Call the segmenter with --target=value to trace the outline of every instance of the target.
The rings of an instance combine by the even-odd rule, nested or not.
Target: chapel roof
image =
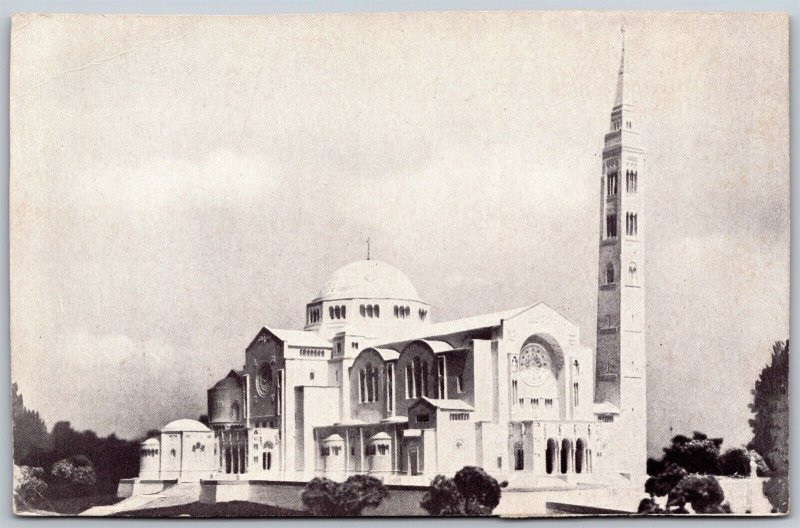
[[[426,397],[422,397],[409,407],[410,409],[423,402],[430,404],[431,406],[445,410],[456,410],[473,411],[474,407],[462,400],[454,399],[434,399]]]

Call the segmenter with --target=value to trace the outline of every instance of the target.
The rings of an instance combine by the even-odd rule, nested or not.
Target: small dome
[[[325,284],[314,301],[336,300],[356,298],[373,299],[397,299],[423,302],[419,297],[416,289],[404,273],[395,267],[377,260],[361,260],[345,265],[334,272]]]
[[[210,432],[210,429],[199,421],[191,419],[179,419],[169,423],[161,429],[161,432]]]
[[[391,438],[389,434],[385,432],[378,432],[369,439],[372,441],[376,441],[391,440]]]
[[[338,434],[334,433],[329,436],[322,441],[326,443],[338,442],[342,442],[344,441],[343,437]]]
[[[160,445],[160,441],[156,438],[152,437],[147,439],[140,444],[143,446],[149,446],[153,445],[158,446]]]
[[[218,390],[241,390],[241,382],[237,379],[231,376],[228,376],[218,381],[213,387],[213,389]]]

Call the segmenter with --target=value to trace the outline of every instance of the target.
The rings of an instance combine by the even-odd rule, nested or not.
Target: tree
[[[145,439],[154,438],[160,438],[160,430],[156,429],[151,429],[147,431],[145,435]]]
[[[501,492],[500,484],[480,467],[470,466],[466,466],[457,472],[454,479],[456,485],[465,502],[465,513],[468,515],[490,515],[496,506],[499,504]]]
[[[654,477],[649,478],[645,483],[645,492],[649,494],[651,498],[655,496],[659,497],[666,496],[688,473],[684,468],[676,464],[672,463],[667,466],[662,473]]]
[[[780,418],[779,413],[780,402],[788,400],[788,383],[789,341],[784,342],[779,341],[774,344],[770,364],[764,367],[759,376],[752,391],[753,401],[749,406],[755,416],[748,421],[753,431],[753,438],[747,447],[753,449],[763,456],[770,468],[776,468],[781,462],[779,453],[775,451],[777,438],[772,430]],[[772,460],[777,454],[778,460]]]
[[[338,502],[338,506],[343,516],[358,516],[366,508],[376,508],[389,494],[388,489],[381,481],[374,477],[365,475],[353,475],[340,485],[337,491],[336,498]]]
[[[13,490],[14,502],[17,509],[22,509],[26,510],[34,508],[45,502],[45,493],[47,489],[47,483],[43,480],[44,472],[43,468],[24,466],[19,466],[15,464],[13,467]]]
[[[365,475],[352,475],[342,483],[337,483],[326,478],[314,478],[306,486],[301,495],[301,499],[307,511],[313,516],[358,516],[367,507],[376,508],[389,494],[388,488],[377,478]]]
[[[772,478],[764,483],[763,491],[772,505],[774,512],[788,512],[788,504],[789,408],[788,394],[789,388],[788,374],[789,362],[789,339],[785,342],[778,341],[774,344],[770,364],[765,367],[756,381],[752,393],[754,398],[750,408],[754,415],[750,422],[754,436],[748,447],[762,455],[771,471]]]
[[[693,510],[697,513],[711,514],[718,513],[730,513],[730,506],[723,505],[724,493],[716,478],[711,475],[701,475],[693,474],[685,477],[669,492],[667,506],[684,510],[687,503],[691,505]]]
[[[672,439],[672,444],[664,450],[663,460],[667,465],[671,463],[681,466],[689,473],[714,474],[719,474],[719,453],[722,442],[722,438],[710,439],[705,434],[695,431],[691,439],[679,434]]]
[[[465,514],[463,499],[459,492],[454,480],[443,475],[437,475],[432,481],[428,490],[424,495],[420,505],[424,509],[432,516],[456,516]]]
[[[23,397],[18,391],[17,383],[12,383],[12,419],[13,441],[13,459],[15,464],[26,464],[30,463],[41,464],[41,456],[52,448],[46,425],[38,412],[25,408]]]
[[[494,509],[499,504],[502,485],[481,468],[472,466],[466,466],[457,472],[453,479],[438,474],[431,483],[420,504],[429,514],[437,516],[464,515],[475,515],[479,516],[490,515]]]
[[[646,466],[646,471],[649,476],[656,476],[663,472],[666,466],[663,459],[656,459],[648,456]]]

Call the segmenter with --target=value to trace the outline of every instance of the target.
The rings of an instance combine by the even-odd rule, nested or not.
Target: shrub
[[[490,515],[500,501],[501,489],[498,482],[481,468],[473,466],[466,466],[457,472],[454,478],[455,484],[465,503],[465,514],[470,515]]]
[[[463,500],[459,492],[454,480],[443,475],[437,475],[432,481],[428,491],[424,495],[420,505],[424,509],[432,516],[449,516],[464,515]]]
[[[670,446],[664,449],[664,455],[663,459],[666,464],[673,463],[682,467],[690,473],[711,474],[719,474],[719,451],[722,439],[710,439],[703,433],[695,432],[692,439],[682,435],[674,437]]]
[[[749,476],[751,471],[751,460],[747,450],[740,447],[735,447],[729,449],[719,457],[720,475],[731,476]]]
[[[301,499],[307,511],[313,516],[358,516],[367,507],[377,507],[389,493],[385,485],[377,478],[365,475],[353,475],[342,483],[337,483],[325,478],[314,478],[306,486],[301,495]]]
[[[683,509],[687,503],[691,505],[693,510],[697,513],[726,513],[723,507],[724,493],[716,478],[710,475],[699,475],[693,474],[685,477],[669,492],[667,506]]]
[[[660,497],[668,494],[688,473],[684,468],[673,463],[668,465],[660,475],[649,478],[645,484],[645,490],[651,497],[656,496]]]
[[[665,513],[655,500],[651,498],[645,498],[640,501],[637,512],[641,514],[658,514]]]
[[[466,466],[457,472],[453,479],[438,474],[431,483],[420,504],[430,515],[439,516],[467,515],[480,516],[490,515],[500,501],[501,489],[506,483],[500,484],[480,467]]]
[[[91,461],[86,457],[82,455],[75,455],[70,457],[60,460],[53,464],[50,472],[52,484],[54,485],[54,492],[56,496],[80,496],[89,494],[97,482],[97,474]]]
[[[44,494],[47,489],[47,483],[43,480],[44,474],[43,468],[13,465],[13,490],[14,502],[17,509],[29,509],[34,508],[41,504],[44,500]]]

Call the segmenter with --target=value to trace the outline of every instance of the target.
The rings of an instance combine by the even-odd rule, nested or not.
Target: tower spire
[[[625,28],[623,24],[621,28],[621,54],[620,65],[618,73],[616,96],[614,106],[617,107],[629,102],[626,100],[624,86],[624,72],[625,50]]]

